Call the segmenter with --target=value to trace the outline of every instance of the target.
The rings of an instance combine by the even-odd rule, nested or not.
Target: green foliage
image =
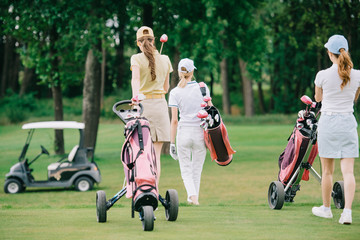
[[[2,107],[1,107],[4,114],[8,119],[11,123],[16,123],[21,122],[27,119],[30,115],[30,113],[36,110],[36,105],[34,99],[34,93],[27,94],[23,96],[18,96],[20,95],[8,91],[6,97],[3,98],[0,103]]]
[[[150,1],[140,0],[126,0],[50,1],[46,0],[38,1],[18,0],[20,1],[2,1],[0,20],[3,35],[9,35],[18,40],[18,48],[23,66],[36,69],[37,76],[47,87],[60,82],[63,87],[63,95],[70,97],[81,96],[87,50],[101,44],[107,52],[105,94],[111,95],[121,90],[130,88],[131,73],[129,60],[131,55],[139,51],[134,41],[137,28],[144,24],[144,16],[145,6],[152,6],[152,25],[155,34],[157,47],[160,48],[159,38],[165,32],[169,37],[169,41],[165,44],[163,53],[169,55],[175,69],[178,63],[174,59],[188,57],[194,59],[197,69],[197,77],[207,82],[212,76],[216,84],[220,83],[220,62],[225,56],[229,64],[230,104],[242,107],[243,95],[238,59],[244,60],[247,65],[248,76],[254,84],[260,82],[269,87],[265,109],[269,112],[280,113],[292,113],[300,107],[298,98],[305,93],[313,95],[314,89],[313,81],[317,71],[329,67],[330,63],[323,45],[331,34],[342,34],[348,37],[352,59],[356,69],[360,66],[360,47],[356,43],[360,41],[360,1],[332,1],[247,0],[242,1],[230,0],[173,1],[159,0]],[[259,101],[255,99],[255,110],[259,113]],[[95,52],[101,61],[102,57],[101,52]]]

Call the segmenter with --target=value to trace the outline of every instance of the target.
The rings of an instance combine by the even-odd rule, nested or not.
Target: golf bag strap
[[[129,143],[129,140],[136,128],[138,130],[138,134],[139,146],[140,148],[136,156],[134,161],[128,164],[126,164],[129,169],[131,169],[134,167],[135,163],[139,156],[143,153],[144,149],[143,135],[142,128],[143,127],[140,122],[139,120],[136,120],[135,124],[133,125],[132,126],[128,135],[126,139],[126,143]],[[143,126],[146,127],[148,126]]]
[[[206,95],[206,90],[205,83],[204,82],[200,82],[199,84],[201,93],[202,93],[202,96],[205,97]]]
[[[137,122],[138,136],[139,141],[140,151],[143,151],[144,149],[143,134],[142,130],[142,126],[139,120],[135,121]]]
[[[134,190],[133,195],[134,197],[136,193],[136,192],[140,190],[140,191],[145,193],[150,192],[154,189],[156,190],[156,187],[152,185],[148,184],[144,184],[139,186]],[[150,187],[147,189],[142,189],[142,187]]]

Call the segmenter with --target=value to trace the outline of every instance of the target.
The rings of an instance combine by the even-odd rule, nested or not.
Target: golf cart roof
[[[46,121],[44,122],[36,122],[24,124],[22,127],[22,129],[36,129],[43,128],[62,129],[84,129],[86,124],[74,121]]]

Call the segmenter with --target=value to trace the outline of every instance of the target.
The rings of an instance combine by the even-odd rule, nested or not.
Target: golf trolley
[[[317,126],[318,124],[317,117],[320,111],[319,103],[313,102],[307,95],[300,98],[302,102],[307,105],[305,110],[299,111],[295,127],[290,137],[289,137],[287,146],[279,158],[279,166],[278,181],[271,182],[268,191],[268,204],[271,209],[282,209],[284,202],[292,202],[298,190],[300,190],[300,180],[309,180],[309,171],[321,184],[321,177],[315,170],[312,165],[318,153],[317,136]],[[345,204],[344,195],[344,185],[343,181],[337,181],[333,186],[332,195],[335,206],[339,209],[343,209]],[[314,111],[317,111],[316,115]]]
[[[168,189],[164,199],[158,194],[156,157],[150,133],[149,123],[146,118],[140,117],[143,111],[143,107],[141,103],[137,105],[132,105],[132,100],[124,100],[114,104],[113,108],[113,112],[118,115],[125,125],[124,133],[125,137],[125,141],[122,148],[121,155],[121,160],[124,167],[125,178],[123,188],[110,199],[106,201],[106,195],[104,191],[97,191],[96,196],[97,222],[107,222],[107,211],[125,194],[127,198],[131,198],[132,205],[131,210],[131,215],[134,219],[134,211],[139,212],[140,218],[144,231],[152,231],[154,226],[154,211],[158,208],[158,199],[165,208],[165,216],[168,221],[176,221],[178,214],[178,206],[179,204],[177,191],[174,189]]]
[[[36,122],[24,124],[21,129],[29,129],[28,135],[17,163],[10,168],[10,172],[6,174],[6,178],[4,186],[5,193],[19,193],[24,191],[28,187],[60,187],[67,188],[74,185],[75,189],[79,191],[87,191],[92,189],[94,183],[101,183],[101,178],[100,171],[94,160],[93,149],[84,147],[84,135],[83,131],[85,124],[73,121],[48,121],[46,122]],[[80,136],[79,144],[74,146],[68,155],[55,162],[48,165],[47,170],[48,173],[47,180],[41,181],[36,180],[32,174],[33,170],[30,166],[43,154],[49,155],[48,151],[44,146],[40,145],[41,151],[35,158],[30,161],[26,156],[31,140],[36,129],[78,129]],[[92,153],[92,159],[90,163],[87,156],[89,152]]]

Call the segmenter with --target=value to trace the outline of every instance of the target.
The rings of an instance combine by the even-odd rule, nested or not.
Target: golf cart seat
[[[49,172],[57,169],[61,164],[61,167],[66,167],[70,165],[74,158],[76,154],[79,147],[79,145],[75,145],[68,155],[67,160],[68,161],[62,162],[57,162],[53,163],[48,166],[48,170]]]

